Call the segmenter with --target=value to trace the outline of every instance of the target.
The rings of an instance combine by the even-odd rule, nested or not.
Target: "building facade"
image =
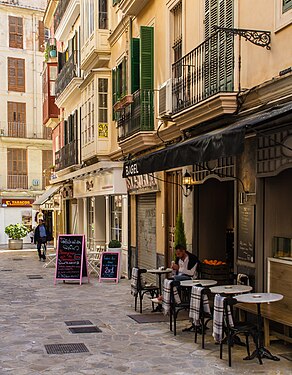
[[[45,30],[42,20],[46,4],[45,0],[36,1],[23,0],[11,1],[13,0],[0,1],[0,14],[2,29],[0,40],[0,46],[1,50],[0,63],[1,74],[0,93],[1,98],[0,105],[2,116],[0,123],[1,176],[0,185],[1,206],[0,211],[0,243],[7,243],[8,238],[3,231],[8,224],[23,223],[30,229],[36,225],[36,211],[32,209],[32,204],[38,195],[42,194],[50,179],[50,168],[52,164],[52,151],[51,132],[42,125],[42,83],[40,75],[42,70],[45,41]],[[29,236],[24,240],[30,242]]]

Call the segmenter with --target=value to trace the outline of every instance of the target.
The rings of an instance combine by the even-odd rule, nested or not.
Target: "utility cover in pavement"
[[[13,270],[11,269],[1,269],[0,271],[3,272],[10,272]]]
[[[93,325],[93,323],[91,321],[87,320],[78,320],[80,321],[76,320],[78,321],[65,321],[65,324],[68,326],[80,326],[89,325]]]
[[[67,344],[51,344],[45,345],[45,348],[47,352],[47,354],[61,354],[80,353],[89,352],[88,348],[86,347],[84,343],[71,343]]]
[[[40,275],[27,275],[28,279],[42,279],[44,278]]]
[[[16,261],[22,261],[24,259],[20,258],[14,258],[11,260]]]
[[[69,328],[69,331],[74,334],[81,333],[98,333],[102,332],[98,327],[94,326],[89,326],[91,327],[73,327]]]

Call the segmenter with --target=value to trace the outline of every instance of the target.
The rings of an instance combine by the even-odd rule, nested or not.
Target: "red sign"
[[[31,207],[34,200],[32,199],[2,199],[2,207]]]

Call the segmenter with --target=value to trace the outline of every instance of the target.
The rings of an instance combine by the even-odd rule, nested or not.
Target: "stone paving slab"
[[[267,374],[284,375],[292,373],[292,362],[283,358],[278,362],[264,360],[264,365],[260,366],[256,360],[246,362],[241,359],[245,356],[245,349],[237,346],[233,349],[233,368],[227,367],[227,352],[224,353],[224,360],[219,360],[219,346],[214,344],[210,334],[207,335],[206,349],[202,350],[200,344],[194,344],[194,334],[181,330],[190,324],[186,321],[178,321],[178,335],[174,337],[166,322],[159,323],[139,324],[126,316],[134,314],[133,299],[130,293],[130,282],[122,279],[119,284],[107,283],[98,283],[97,278],[91,278],[90,283],[82,285],[58,282],[54,287],[54,268],[43,268],[43,263],[38,261],[36,252],[23,253],[3,251],[0,254],[0,269],[12,269],[12,272],[0,272],[0,327],[1,331],[0,354],[0,375],[10,374],[15,375],[97,375],[134,374],[160,375],[167,374],[179,375],[200,374]],[[47,355],[44,344],[84,343],[89,350],[89,353],[54,355]],[[72,334],[64,322],[70,320],[89,320],[101,329],[102,333]],[[292,351],[292,346],[273,344],[271,350],[275,355]],[[146,298],[144,303],[145,311],[150,313],[152,303]],[[44,279],[28,280],[27,275],[40,274]],[[22,257],[23,261],[17,263],[11,259]]]

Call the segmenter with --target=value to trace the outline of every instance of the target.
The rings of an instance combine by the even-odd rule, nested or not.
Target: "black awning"
[[[123,175],[124,178],[136,175],[151,173],[157,171],[161,171],[216,159],[220,157],[226,157],[235,155],[243,152],[244,147],[245,127],[243,126],[234,128],[234,124],[226,128],[208,133],[168,147],[144,156],[135,160],[124,162]]]
[[[284,103],[243,117],[231,125],[222,129],[203,134],[183,142],[176,144],[141,157],[124,163],[123,170],[123,178],[132,176],[162,171],[217,159],[223,157],[233,156],[242,153],[244,149],[244,141],[246,129],[249,129],[255,125],[268,124],[286,115],[292,114],[292,102]]]

